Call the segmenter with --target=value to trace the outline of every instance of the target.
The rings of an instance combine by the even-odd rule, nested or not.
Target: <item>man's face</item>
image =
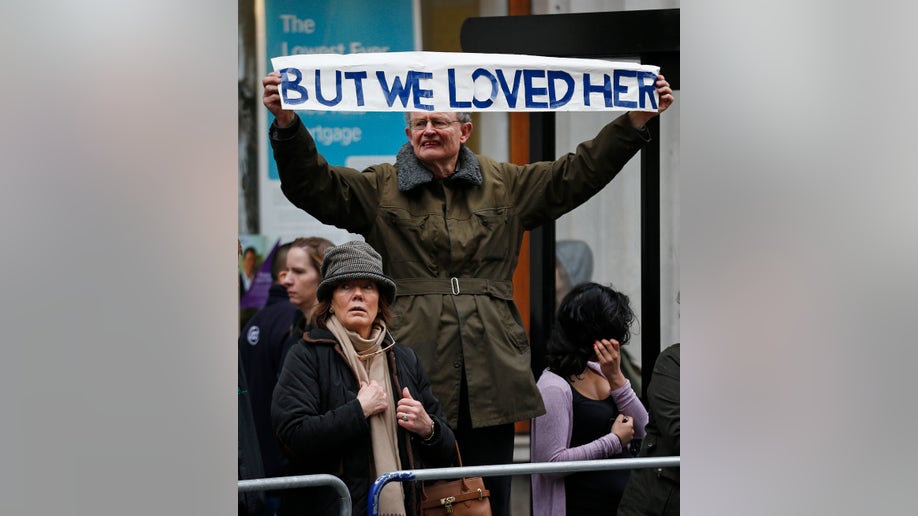
[[[456,113],[435,112],[431,113],[422,113],[416,112],[410,114],[410,119],[406,134],[413,147],[416,156],[423,162],[440,162],[455,159],[458,155],[461,145],[467,141],[471,133],[472,123],[459,123]]]
[[[243,268],[247,276],[251,277],[254,275],[256,262],[256,253],[250,250],[243,255]]]
[[[283,264],[283,266],[277,274],[277,283],[282,285],[285,277],[287,273],[286,264],[286,257],[288,253],[288,247],[279,249],[275,258],[281,264]]]

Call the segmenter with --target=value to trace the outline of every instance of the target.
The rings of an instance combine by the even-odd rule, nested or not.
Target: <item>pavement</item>
[[[529,516],[531,513],[531,484],[529,475],[513,475],[511,483],[511,511],[513,516]],[[516,434],[514,444],[514,463],[526,463],[530,462],[530,438],[529,434]]]

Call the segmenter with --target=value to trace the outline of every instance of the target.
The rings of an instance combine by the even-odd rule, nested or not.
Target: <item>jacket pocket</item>
[[[474,226],[469,230],[477,235],[477,249],[475,255],[478,260],[504,260],[510,252],[516,238],[511,233],[512,228],[510,224],[510,208],[504,207],[502,208],[491,208],[474,212],[472,220]]]
[[[522,319],[513,301],[495,299],[493,303],[501,322],[507,333],[507,339],[515,348],[520,353],[529,353],[529,341],[522,322]]]
[[[386,245],[385,254],[390,264],[397,263],[417,262],[427,267],[429,249],[426,247],[431,244],[430,231],[430,214],[414,215],[406,210],[390,206],[382,211],[378,220],[380,236],[385,240]]]

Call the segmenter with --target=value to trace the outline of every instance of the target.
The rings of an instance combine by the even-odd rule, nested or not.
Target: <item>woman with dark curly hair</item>
[[[533,462],[584,460],[635,456],[628,446],[632,439],[643,437],[648,414],[621,370],[621,346],[628,342],[634,315],[626,295],[596,283],[583,283],[573,288],[564,298],[558,310],[556,330],[547,346],[546,367],[537,384],[546,407],[546,414],[533,419],[531,433],[531,458]],[[532,475],[533,516],[615,514],[629,475],[629,470]]]

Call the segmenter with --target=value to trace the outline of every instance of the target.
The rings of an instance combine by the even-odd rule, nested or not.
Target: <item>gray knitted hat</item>
[[[333,292],[338,285],[348,281],[360,279],[368,279],[374,281],[377,285],[381,294],[390,305],[394,301],[396,290],[395,282],[383,272],[381,256],[374,248],[364,241],[352,241],[330,248],[325,251],[321,268],[322,280],[317,289],[317,301],[330,301]]]

